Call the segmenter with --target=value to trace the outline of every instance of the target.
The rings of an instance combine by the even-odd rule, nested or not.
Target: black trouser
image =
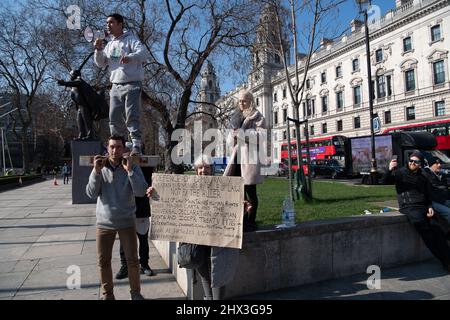
[[[251,224],[255,224],[256,223],[256,219],[258,204],[258,200],[256,188],[256,187],[255,183],[254,185],[245,185],[244,188],[245,200],[246,200],[251,203],[252,207],[250,215],[247,211],[244,214],[244,224],[250,222]],[[242,176],[241,171],[241,166],[237,164],[235,164],[235,169],[233,173],[233,176]]]
[[[66,180],[68,185],[69,181],[69,174],[64,174],[63,177],[63,184],[66,184]]]
[[[256,217],[258,205],[258,200],[256,188],[256,185],[246,185],[244,186],[245,198],[246,200],[251,203],[252,207],[252,208],[248,214],[248,221],[253,224],[256,222]]]
[[[413,223],[413,225],[420,235],[424,242],[427,247],[437,259],[439,259],[445,269],[450,265],[450,248],[447,243],[446,237],[444,233],[439,225],[431,222],[431,219],[423,220],[422,221]]]
[[[200,276],[203,289],[204,293],[204,300],[223,300],[225,295],[225,286],[211,288],[211,259],[210,255],[211,251],[211,248],[209,248],[208,253],[204,262],[200,267],[196,269]]]
[[[139,241],[139,261],[141,266],[146,265],[148,265],[149,259],[149,253],[148,234],[148,230],[147,233],[143,235],[136,233]],[[120,254],[121,264],[126,267],[126,259],[124,251],[122,245],[120,245]]]

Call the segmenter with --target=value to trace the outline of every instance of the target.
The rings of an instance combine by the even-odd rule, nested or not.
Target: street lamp
[[[368,26],[368,11],[371,5],[371,0],[355,0],[359,7],[359,13],[364,15],[365,39],[366,52],[367,64],[367,76],[369,95],[368,93],[369,101],[370,122],[371,140],[371,162],[370,177],[369,184],[377,184],[377,168],[375,148],[374,122],[373,105],[373,89],[370,56],[369,29]]]
[[[3,176],[7,175],[6,174],[6,163],[5,156],[4,139],[4,128],[2,127],[0,127],[1,133],[2,151],[2,156],[3,172]]]
[[[6,172],[6,167],[5,148],[5,142],[4,131],[4,127],[0,127],[1,133],[2,151],[3,170],[3,176],[5,176]],[[14,109],[1,115],[0,114],[0,118],[2,118],[11,113],[19,109],[17,108]],[[0,108],[1,108],[10,104],[11,103],[7,103],[7,104],[0,106]],[[11,160],[10,161],[11,163]]]

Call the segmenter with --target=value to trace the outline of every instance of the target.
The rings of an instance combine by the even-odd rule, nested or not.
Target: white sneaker
[[[135,146],[134,146],[131,151],[130,154],[130,156],[140,156],[141,154],[141,149],[139,147]]]

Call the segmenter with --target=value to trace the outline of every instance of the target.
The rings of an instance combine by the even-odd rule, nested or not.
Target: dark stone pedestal
[[[99,141],[72,141],[72,204],[79,204],[96,203],[96,200],[89,199],[86,193],[86,186],[88,182],[89,176],[93,169],[93,166],[79,166],[79,160],[80,156],[87,156],[101,154],[102,152],[102,143]]]

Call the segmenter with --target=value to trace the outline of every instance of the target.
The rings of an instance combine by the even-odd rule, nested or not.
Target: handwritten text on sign
[[[243,204],[244,198],[243,181],[242,177],[202,176],[153,174],[152,179],[153,193],[151,203],[152,220],[151,239],[193,243],[213,246],[237,248],[242,248],[242,234]]]

